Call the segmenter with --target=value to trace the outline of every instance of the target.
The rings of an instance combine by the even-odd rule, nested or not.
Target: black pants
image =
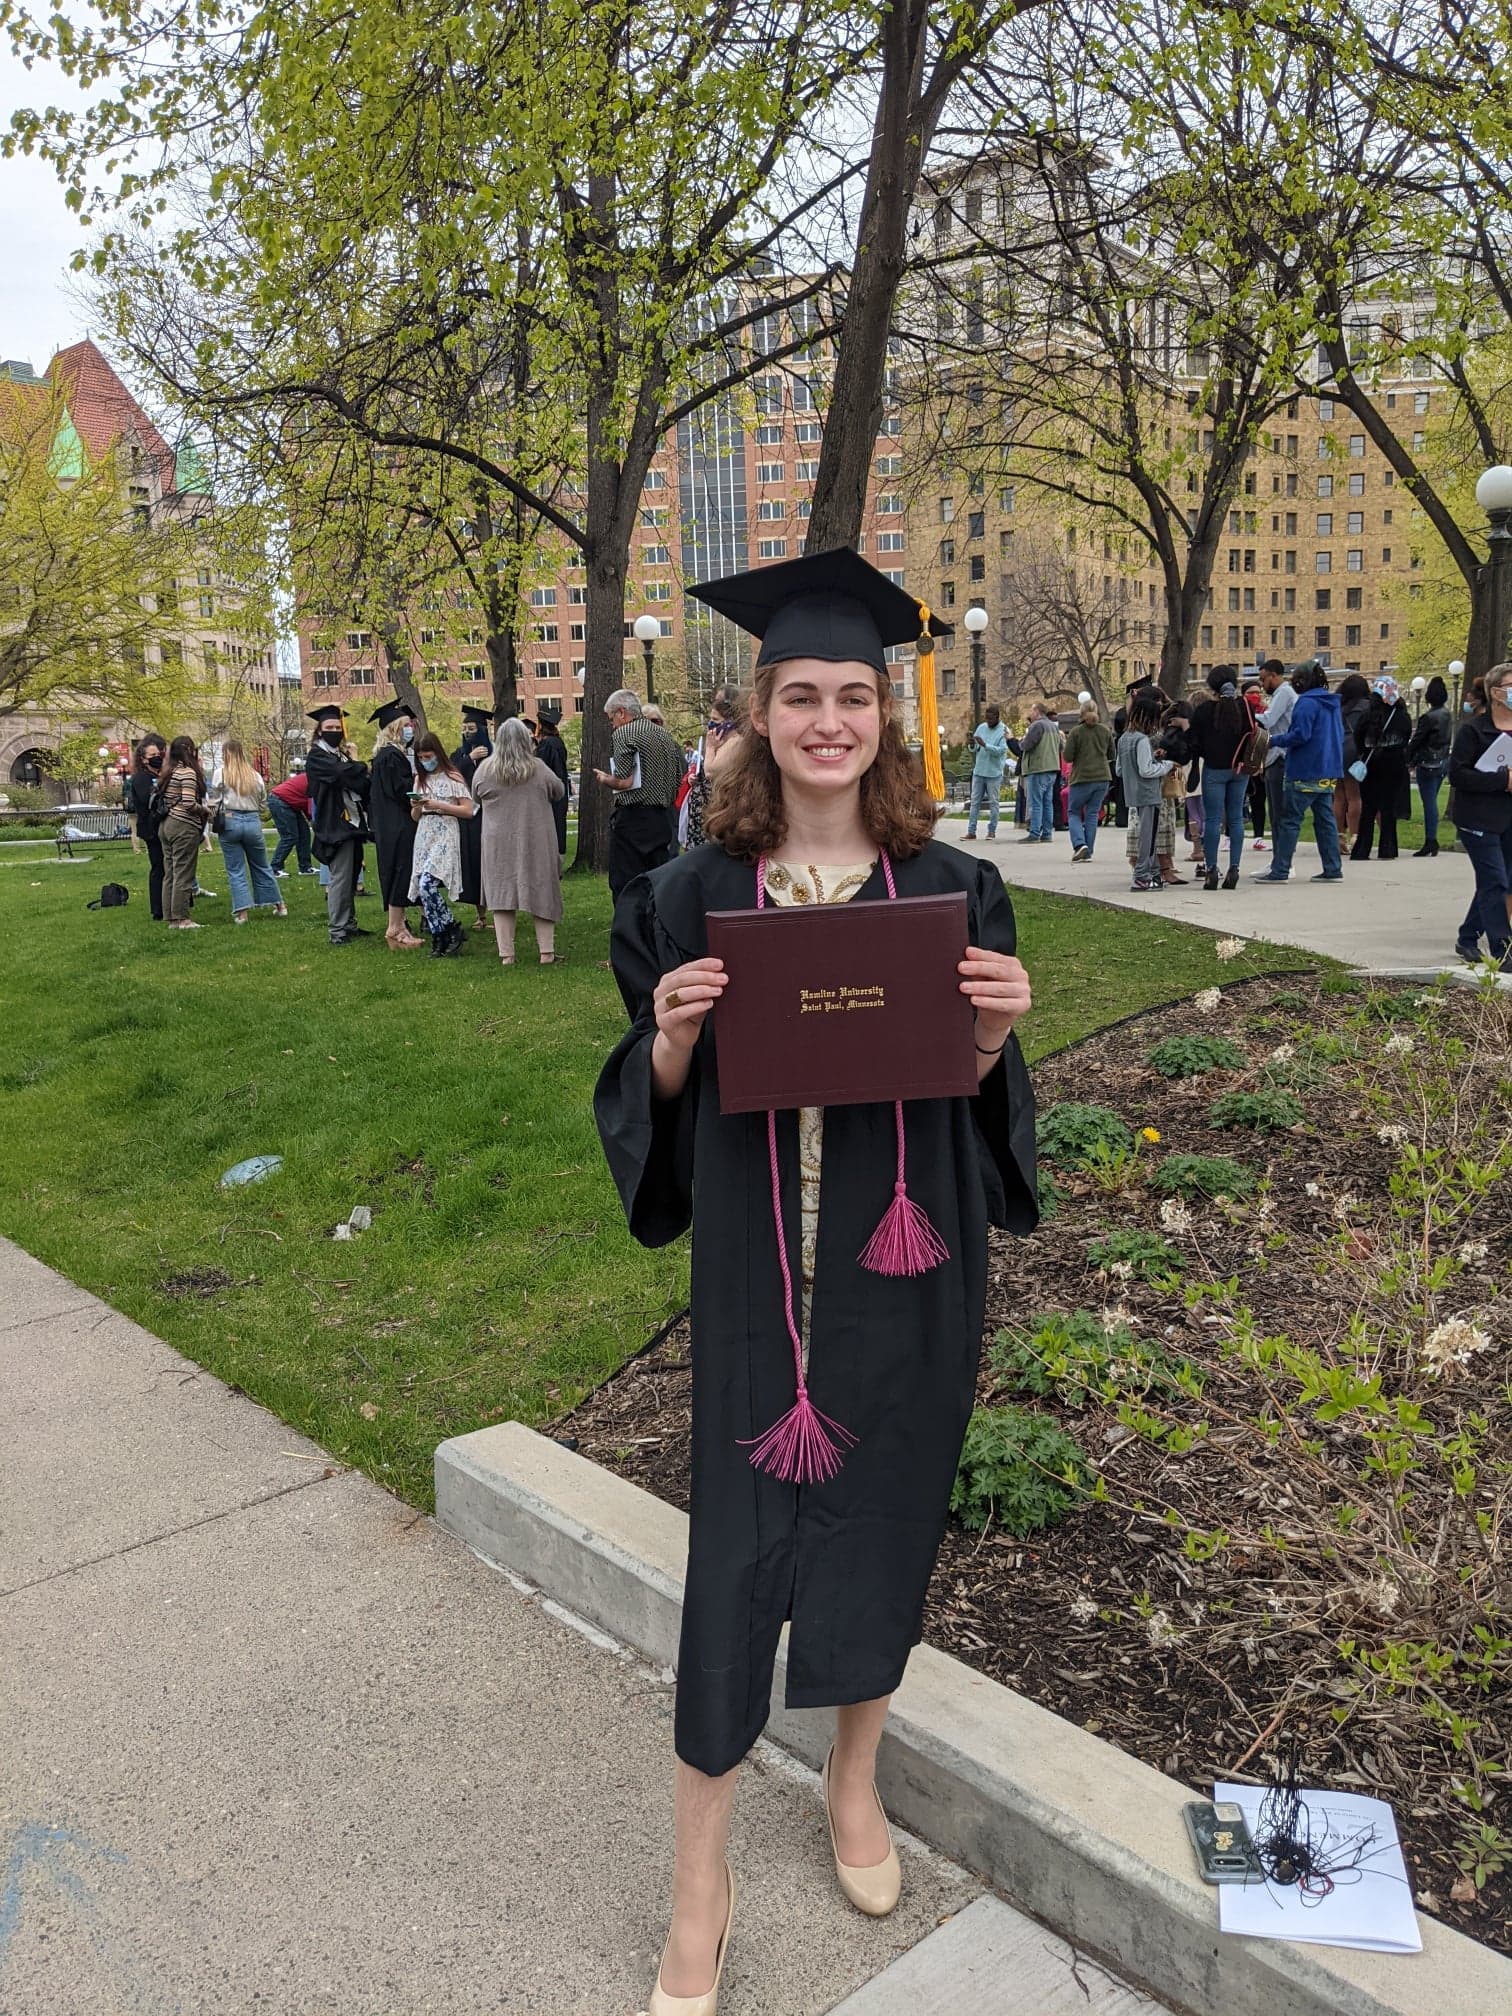
[[[1405,758],[1394,750],[1384,755],[1378,753],[1371,757],[1365,778],[1360,784],[1361,808],[1359,832],[1350,859],[1366,860],[1370,859],[1377,817],[1380,823],[1379,859],[1388,860],[1398,858],[1398,822],[1401,796],[1406,777]]]
[[[148,887],[150,914],[154,921],[163,921],[164,858],[159,832],[155,829],[150,832],[142,831],[141,834],[149,860],[149,883]]]
[[[675,813],[669,806],[637,805],[618,809],[611,816],[609,840],[608,878],[611,895],[616,901],[625,886],[637,876],[674,858],[677,852]]]

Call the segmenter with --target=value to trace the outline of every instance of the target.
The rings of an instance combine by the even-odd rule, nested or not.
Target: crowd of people
[[[1092,860],[1104,819],[1124,829],[1133,890],[1148,894],[1187,881],[1177,862],[1178,827],[1207,890],[1238,888],[1246,839],[1271,859],[1253,880],[1275,885],[1291,881],[1299,839],[1310,819],[1320,861],[1313,882],[1341,883],[1345,863],[1398,858],[1400,825],[1410,817],[1413,783],[1421,803],[1424,835],[1417,859],[1440,854],[1441,791],[1451,787],[1447,815],[1475,869],[1478,892],[1457,934],[1456,951],[1468,961],[1506,958],[1508,889],[1512,882],[1512,774],[1501,760],[1481,769],[1481,760],[1512,727],[1505,665],[1470,683],[1457,725],[1443,679],[1429,680],[1416,718],[1394,679],[1350,673],[1334,688],[1317,662],[1291,668],[1271,659],[1249,675],[1232,666],[1214,667],[1199,700],[1170,700],[1151,678],[1134,681],[1109,727],[1089,702],[1067,732],[1049,703],[1032,705],[1023,736],[1009,735],[993,705],[971,736],[974,759],[966,837],[975,839],[984,812],[988,839],[995,838],[1007,758],[1017,758],[1024,844],[1046,843],[1064,826],[1077,864]]]

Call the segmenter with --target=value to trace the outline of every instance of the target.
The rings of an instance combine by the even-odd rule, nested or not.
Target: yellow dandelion
[[[1141,1139],[1153,1145],[1158,1145],[1162,1138],[1157,1128],[1147,1126],[1141,1130]]]

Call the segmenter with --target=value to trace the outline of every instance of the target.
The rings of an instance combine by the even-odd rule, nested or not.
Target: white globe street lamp
[[[660,634],[660,620],[647,612],[634,619],[633,634],[642,644],[648,703],[654,704],[656,699],[654,688],[654,645]]]
[[[1080,690],[1077,695],[1078,706],[1085,706],[1093,703],[1093,696],[1089,690]]]
[[[1475,492],[1477,501],[1487,513],[1512,511],[1512,467],[1504,464],[1490,467],[1478,479]]]
[[[973,725],[980,714],[985,703],[985,682],[983,674],[983,634],[988,626],[989,619],[986,609],[974,603],[965,613],[964,622],[970,636],[971,656],[971,704]]]
[[[1487,469],[1476,482],[1476,498],[1489,519],[1487,580],[1488,600],[1489,659],[1492,664],[1502,661],[1507,654],[1509,630],[1512,626],[1512,521],[1512,468],[1504,464]]]
[[[1449,662],[1446,668],[1451,685],[1454,707],[1458,710],[1461,694],[1461,684],[1465,671],[1465,665],[1463,661],[1456,659]]]

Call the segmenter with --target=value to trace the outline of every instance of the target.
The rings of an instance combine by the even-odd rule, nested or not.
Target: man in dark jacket
[[[1262,882],[1284,882],[1290,878],[1293,857],[1307,810],[1311,810],[1322,871],[1311,879],[1318,881],[1342,881],[1340,841],[1334,806],[1334,789],[1343,771],[1343,731],[1339,695],[1329,690],[1323,669],[1314,665],[1301,667],[1291,676],[1295,699],[1287,728],[1272,734],[1272,743],[1286,752],[1281,822],[1274,830],[1274,850],[1271,869],[1253,879]]]
[[[327,898],[329,935],[332,945],[341,945],[366,934],[356,923],[355,891],[362,860],[362,843],[370,837],[367,828],[368,766],[358,760],[346,737],[341,709],[333,704],[310,712],[316,731],[306,763],[312,802],[313,854],[328,870]]]

